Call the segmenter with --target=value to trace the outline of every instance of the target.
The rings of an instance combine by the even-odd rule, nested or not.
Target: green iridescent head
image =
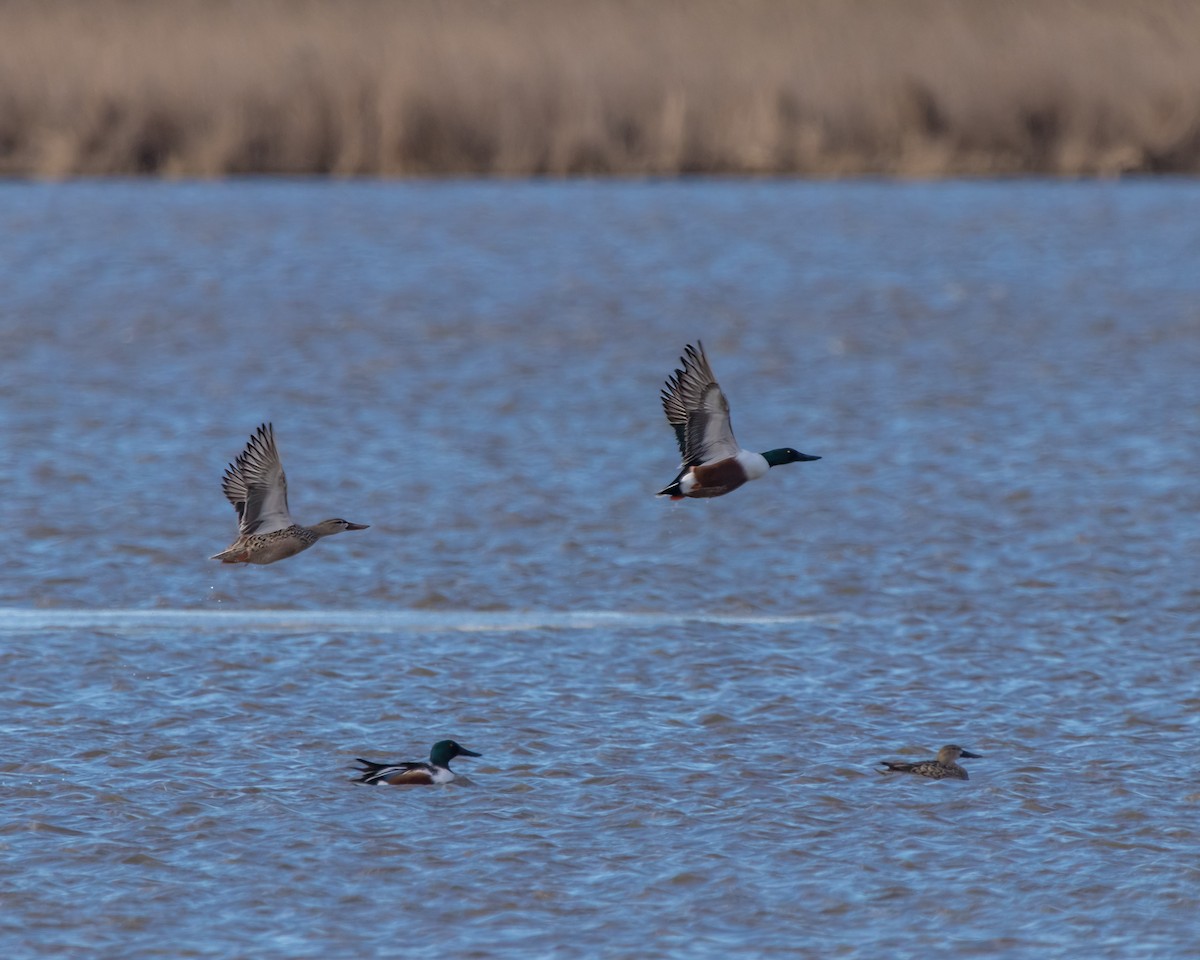
[[[482,755],[466,749],[454,740],[443,740],[434,744],[431,750],[430,761],[435,766],[446,767],[453,758],[460,756],[478,757]]]
[[[762,455],[771,467],[796,462],[820,460],[822,457],[803,454],[790,447],[767,450]]]

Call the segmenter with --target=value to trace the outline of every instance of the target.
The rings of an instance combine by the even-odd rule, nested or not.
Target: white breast
[[[761,454],[746,450],[741,450],[736,459],[744,471],[748,480],[755,480],[765,475],[769,469],[769,464]]]

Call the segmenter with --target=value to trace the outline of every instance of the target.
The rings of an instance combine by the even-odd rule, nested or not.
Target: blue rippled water
[[[1200,187],[1193,183],[261,183],[0,185],[3,483],[8,546],[0,588],[1,952],[12,957],[896,957],[1191,957],[1199,940],[1198,734],[1200,347]],[[685,343],[701,337],[730,400],[739,440],[758,450],[787,444],[818,455],[712,503],[656,501],[677,460],[657,394]],[[339,515],[371,525],[268,568],[230,568],[208,561],[235,533],[220,474],[262,420],[273,420],[299,520]],[[454,761],[461,781],[439,789],[367,788],[350,783],[353,758],[416,759],[447,735],[484,755]],[[952,740],[979,754],[965,784],[876,775],[878,759],[924,757]]]

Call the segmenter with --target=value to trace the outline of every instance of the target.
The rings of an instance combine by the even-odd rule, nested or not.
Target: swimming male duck
[[[456,776],[449,766],[449,761],[458,756],[480,757],[481,754],[468,750],[453,740],[442,740],[432,746],[429,762],[417,761],[413,762],[383,763],[356,758],[362,766],[357,770],[363,775],[354,781],[368,784],[415,785],[442,784],[455,780]]]
[[[272,424],[268,423],[259,426],[236,461],[227,467],[223,480],[223,492],[238,513],[239,535],[232,545],[212,558],[227,563],[268,564],[294,555],[309,548],[321,538],[349,530],[367,529],[369,525],[357,524],[338,518],[325,520],[309,528],[293,522],[288,509],[286,479],[275,443]]]
[[[814,461],[821,457],[801,453],[790,447],[773,449],[761,454],[743,449],[734,438],[731,426],[729,405],[713,374],[701,343],[697,341],[697,346],[686,345],[681,367],[667,381],[661,395],[663,407],[669,422],[675,431],[682,458],[680,472],[674,480],[656,495],[673,499],[717,497],[733,491],[748,481],[763,477],[770,467],[795,462]]]
[[[940,749],[935,759],[915,762],[889,761],[879,761],[886,769],[876,771],[882,774],[893,772],[903,772],[934,779],[944,779],[948,778],[965,780],[969,779],[967,770],[955,762],[960,758],[982,759],[981,755],[970,752],[955,744],[947,744]]]

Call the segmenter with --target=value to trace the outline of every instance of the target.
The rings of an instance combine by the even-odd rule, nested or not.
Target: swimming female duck
[[[893,772],[903,772],[934,779],[944,779],[948,778],[965,780],[969,779],[967,770],[955,762],[960,758],[981,758],[981,755],[967,751],[955,744],[947,744],[940,749],[935,759],[915,762],[887,761],[879,761],[886,769],[876,771],[882,774]]]
[[[478,757],[482,755],[466,749],[453,740],[443,740],[434,744],[431,750],[429,762],[418,761],[414,762],[382,763],[356,758],[362,766],[358,770],[363,775],[354,781],[369,784],[420,785],[448,783],[457,778],[448,763],[457,756]]]
[[[296,524],[291,518],[288,507],[286,479],[275,443],[272,424],[267,423],[259,426],[236,461],[227,467],[222,484],[225,495],[237,511],[239,522],[239,535],[233,544],[224,551],[212,557],[226,563],[268,564],[294,555],[309,548],[321,538],[349,530],[367,529],[369,525],[355,524],[339,518],[324,520],[312,527]]]
[[[676,434],[682,457],[680,472],[670,485],[659,491],[658,496],[668,496],[672,499],[717,497],[733,491],[748,481],[763,477],[771,467],[789,463],[819,460],[819,456],[806,455],[790,447],[773,449],[761,454],[743,449],[734,438],[731,426],[729,405],[714,376],[701,343],[697,341],[696,347],[686,345],[681,367],[667,381],[661,394],[664,411]]]

